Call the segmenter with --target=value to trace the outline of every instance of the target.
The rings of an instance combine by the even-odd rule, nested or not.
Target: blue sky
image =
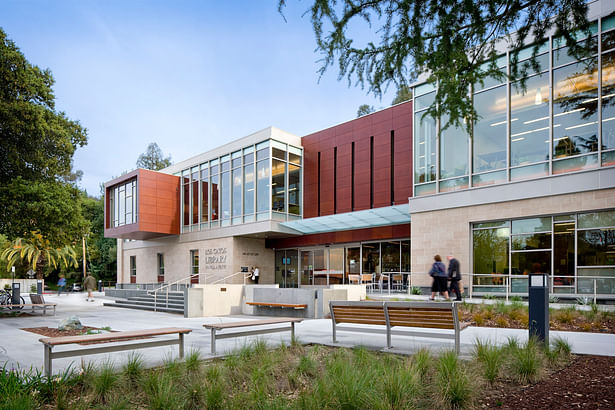
[[[88,128],[89,144],[75,153],[75,168],[85,172],[80,186],[92,194],[99,195],[99,184],[135,167],[136,160],[150,142],[157,142],[166,155],[171,155],[175,163],[271,125],[301,136],[354,118],[359,105],[365,103],[379,107],[389,106],[395,94],[392,88],[379,100],[358,87],[350,86],[344,78],[340,82],[334,66],[320,80],[317,71],[320,65],[309,16],[301,16],[310,5],[305,1],[290,0],[284,12],[286,22],[277,11],[277,0],[243,1],[177,1],[2,0],[0,7],[0,26],[19,47],[31,63],[51,70],[55,78],[56,107]]]

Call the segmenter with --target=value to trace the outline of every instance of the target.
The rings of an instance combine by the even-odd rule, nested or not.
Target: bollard
[[[102,284],[102,280],[99,280],[98,283],[98,292],[102,292],[103,285]]]
[[[529,337],[535,337],[549,347],[549,309],[548,276],[545,274],[529,274]]]

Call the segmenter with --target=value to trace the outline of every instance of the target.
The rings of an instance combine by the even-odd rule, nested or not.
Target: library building
[[[428,274],[435,255],[453,255],[460,263],[466,295],[527,295],[529,273],[548,273],[550,294],[564,299],[596,295],[601,301],[615,298],[615,4],[602,1],[589,4],[592,37],[577,36],[591,51],[580,61],[569,53],[564,40],[553,35],[539,45],[537,64],[524,80],[510,79],[512,52],[503,48],[497,63],[506,77],[489,79],[470,88],[478,119],[468,128],[442,127],[447,118],[431,118],[423,113],[434,102],[435,85],[419,81],[412,86],[414,99],[301,137],[271,126],[158,171],[138,169],[105,184],[105,237],[117,238],[118,284],[144,287],[186,281],[196,284],[245,284],[283,288],[329,288],[338,285],[364,285],[367,293],[407,293],[418,287],[425,293],[432,283]],[[520,64],[532,55],[535,44],[516,52]]]

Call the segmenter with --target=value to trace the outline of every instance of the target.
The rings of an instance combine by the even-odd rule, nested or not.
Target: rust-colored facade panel
[[[105,237],[112,237],[128,239],[147,239],[167,235],[178,235],[180,231],[180,218],[179,214],[180,208],[180,177],[143,169],[139,169],[105,184]],[[114,187],[134,179],[137,181],[137,223],[115,227],[111,227],[109,205],[109,194]]]
[[[402,225],[397,225],[354,230],[305,235],[296,237],[280,239],[271,239],[266,241],[267,248],[276,248],[278,249],[320,245],[327,244],[339,244],[353,242],[389,239],[410,239],[410,224],[404,224]]]

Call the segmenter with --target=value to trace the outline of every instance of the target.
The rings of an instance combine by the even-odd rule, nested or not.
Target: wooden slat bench
[[[24,308],[29,308],[34,313],[35,310],[43,310],[43,315],[47,315],[46,314],[47,309],[52,309],[55,316],[56,310],[56,304],[51,303],[37,304],[31,303],[33,304],[18,304],[0,305],[0,310],[7,309],[11,312],[22,312]],[[19,309],[12,309],[17,308]]]
[[[468,325],[459,323],[456,303],[452,302],[364,302],[330,301],[330,308],[333,327],[333,341],[336,342],[336,331],[341,330],[357,332],[380,333],[385,333],[387,338],[387,347],[391,348],[391,335],[437,338],[454,339],[457,354],[460,350],[460,332]],[[371,327],[341,327],[336,325],[340,323],[346,323],[370,325],[381,325],[386,329]],[[437,329],[450,330],[453,332],[430,332],[418,330],[405,330],[392,329],[401,327],[406,328]]]
[[[256,306],[266,307],[287,308],[298,309],[298,310],[307,308],[307,304],[288,304],[284,303],[262,302],[246,302],[247,305]]]
[[[192,331],[192,329],[171,327],[172,328],[164,328],[144,330],[113,332],[98,334],[42,338],[38,340],[44,344],[44,363],[45,373],[49,378],[52,373],[52,360],[58,358],[89,355],[94,354],[153,347],[172,345],[179,344],[179,357],[184,357],[184,336]],[[53,347],[61,345],[76,344],[83,343],[106,343],[102,347],[82,348],[71,350],[52,352]],[[174,334],[178,334],[178,339],[167,339],[148,341],[140,341],[136,343],[128,344],[110,344],[110,342],[122,342],[139,338],[147,338]]]
[[[295,335],[295,324],[304,321],[300,318],[276,318],[272,319],[266,319],[224,323],[208,324],[204,324],[203,327],[211,330],[211,353],[216,354],[216,340],[260,334],[265,334],[286,331],[291,331],[291,339],[294,339]],[[280,326],[272,328],[257,329],[248,331],[235,332],[223,334],[219,334],[216,332],[228,329],[268,325],[281,324],[285,324],[290,322],[290,326]]]

